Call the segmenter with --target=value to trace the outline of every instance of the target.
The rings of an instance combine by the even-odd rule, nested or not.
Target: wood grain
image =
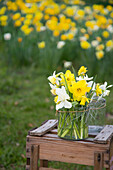
[[[49,120],[44,124],[38,128],[35,129],[29,132],[31,134],[29,135],[38,136],[43,136],[41,135],[45,134],[51,130],[57,125],[58,121],[59,120],[52,119],[50,120]]]

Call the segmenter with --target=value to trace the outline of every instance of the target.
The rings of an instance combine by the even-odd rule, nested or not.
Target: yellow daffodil
[[[12,20],[18,20],[21,16],[21,14],[19,13],[15,13],[17,14],[14,14],[12,18],[14,19]]]
[[[43,41],[39,43],[38,44],[38,48],[45,48],[45,42]]]
[[[109,36],[109,32],[107,31],[103,31],[102,35],[104,38],[108,38]]]
[[[65,74],[63,76],[61,73],[61,78],[62,78],[61,82],[64,86],[65,82],[65,79],[66,79],[67,84],[70,85],[71,85],[73,81],[75,81],[74,73],[73,75],[70,70],[67,70]],[[64,77],[65,77],[65,78],[64,78]]]
[[[87,49],[91,47],[90,43],[86,41],[82,41],[81,43],[80,41],[80,44],[83,49]]]
[[[99,84],[97,84],[96,87],[96,95],[98,96],[102,94],[102,89],[101,89]]]
[[[86,93],[90,91],[91,87],[88,87],[88,85],[85,80],[81,80],[77,82],[73,82],[72,84],[73,85],[69,87],[69,91],[73,94],[73,98],[75,102],[76,100],[79,101],[80,101],[83,95],[84,97]]]
[[[78,76],[85,76],[85,73],[88,71],[86,67],[82,66],[81,66],[78,72]]]
[[[97,59],[99,60],[103,58],[104,57],[104,53],[101,49],[101,51],[97,51],[96,54]]]
[[[80,105],[84,105],[83,106],[87,103],[85,102],[89,103],[89,101],[87,97],[86,96],[82,96],[81,100]]]

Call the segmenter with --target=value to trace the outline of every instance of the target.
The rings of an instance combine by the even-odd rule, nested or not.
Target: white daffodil
[[[89,83],[88,81],[88,87],[92,87],[92,89],[90,90],[95,91],[96,87],[96,83],[94,81],[90,81]]]
[[[66,68],[70,68],[68,67],[72,66],[72,62],[68,61],[64,61],[64,67]]]
[[[65,108],[71,108],[72,107],[72,103],[66,100],[69,100],[70,98],[68,94],[67,94],[64,86],[60,87],[62,88],[57,88],[56,91],[56,93],[58,96],[56,107],[56,110],[58,110],[64,107]]]
[[[109,88],[113,86],[113,85],[109,85],[107,88],[107,82],[106,82],[102,85],[100,85],[100,89],[101,88],[103,93],[102,94],[103,97],[108,96],[110,92],[110,90],[106,90]]]
[[[58,77],[59,74],[56,75],[56,71],[54,71],[52,76],[50,76],[49,75],[48,80],[53,84],[59,85],[59,81],[61,81],[61,78]]]
[[[63,41],[59,41],[57,44],[57,48],[60,49],[65,45],[65,42]]]
[[[6,41],[11,39],[11,33],[5,33],[4,36],[4,40],[6,40]]]
[[[99,44],[98,40],[93,40],[91,43],[91,44],[93,47],[97,47]]]
[[[77,81],[84,80],[88,81],[93,79],[93,77],[88,78],[88,77],[87,73],[83,78],[82,76],[76,77],[76,79]]]
[[[51,88],[51,90],[50,90],[53,95],[56,95],[56,90],[57,86],[50,83],[49,84]]]

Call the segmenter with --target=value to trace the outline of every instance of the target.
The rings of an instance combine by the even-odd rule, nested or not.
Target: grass
[[[50,93],[50,89],[48,83],[48,79],[47,81],[48,74],[42,70],[32,67],[28,67],[20,69],[13,70],[12,68],[8,68],[1,64],[0,69],[0,126],[0,169],[6,169],[10,170],[14,169],[17,170],[21,170],[25,169],[26,159],[25,155],[26,151],[25,147],[26,145],[26,137],[28,130],[34,127],[38,126],[44,121],[48,119],[56,118],[55,116],[55,112],[53,98]],[[107,99],[107,112],[113,113],[113,105],[110,104],[113,102],[113,89],[110,96]],[[76,166],[74,165],[61,163],[51,163],[52,166],[57,167],[61,166],[64,169],[70,169],[74,170]],[[107,123],[113,123],[112,119],[109,121],[107,118]],[[84,166],[77,167],[84,170]]]

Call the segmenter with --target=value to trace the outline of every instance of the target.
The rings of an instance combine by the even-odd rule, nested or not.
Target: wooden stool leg
[[[40,160],[40,167],[48,167],[48,160]]]
[[[30,170],[38,170],[38,166],[39,152],[39,146],[37,145],[32,145],[31,147],[31,151],[30,164]]]
[[[104,166],[103,167],[104,159],[104,154],[101,152],[95,152],[94,155],[94,170],[102,170]]]

